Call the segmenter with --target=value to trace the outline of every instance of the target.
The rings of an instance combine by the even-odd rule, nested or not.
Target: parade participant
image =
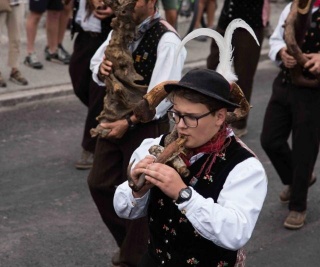
[[[92,167],[94,153],[96,142],[96,138],[91,138],[90,129],[96,127],[98,123],[96,119],[103,107],[103,99],[105,94],[104,85],[102,88],[92,80],[92,73],[90,69],[90,60],[97,50],[106,39],[111,29],[110,25],[113,13],[109,6],[99,10],[93,9],[91,10],[87,0],[76,0],[74,3],[74,11],[72,27],[72,35],[77,34],[74,43],[74,50],[71,56],[69,70],[74,92],[79,99],[88,109],[81,145],[82,149],[81,155],[79,159],[75,164],[76,168],[81,170],[88,169]]]
[[[254,31],[261,46],[257,45],[248,33],[242,29],[237,29],[233,37],[233,44],[235,48],[233,52],[234,60],[234,67],[238,77],[238,84],[242,89],[248,101],[250,102],[252,92],[254,77],[258,65],[264,34],[263,14],[264,0],[259,0],[255,1],[249,0],[225,0],[218,22],[217,28],[216,30],[223,35],[224,35],[228,25],[233,19],[240,18],[247,22]],[[207,59],[207,67],[210,69],[216,69],[219,62],[218,58],[219,50],[215,42],[212,41],[210,49],[210,53]],[[239,137],[241,137],[248,133],[247,124],[248,116],[236,122],[232,123],[232,127],[235,133]]]
[[[88,178],[88,183],[91,194],[103,220],[109,229],[120,249],[120,262],[116,265],[123,266],[136,266],[147,249],[148,230],[146,217],[132,221],[122,219],[117,216],[113,207],[113,198],[116,187],[126,179],[127,168],[131,154],[146,137],[155,137],[169,130],[169,123],[166,113],[170,103],[164,100],[157,109],[154,119],[147,123],[139,123],[134,115],[109,123],[100,124],[111,130],[107,138],[98,137],[94,157],[93,166]],[[160,18],[160,14],[156,7],[156,0],[137,0],[133,15],[137,29],[134,41],[129,46],[134,62],[135,71],[144,77],[143,84],[148,86],[148,90],[163,81],[180,79],[186,53],[185,49],[179,56],[178,61],[174,62],[175,52],[181,41],[174,29],[170,24]],[[104,58],[104,52],[112,36],[112,31],[107,40],[97,51],[91,61],[91,69],[93,73],[93,78],[99,85],[104,86],[103,80],[98,80],[101,75],[108,76],[112,69],[112,62]],[[106,95],[108,99],[108,94],[109,90]]]
[[[165,164],[155,163],[154,157],[149,155],[148,149],[153,145],[164,144],[165,135],[152,139],[146,139],[133,154],[130,161],[136,164],[131,171],[131,177],[135,182],[143,172],[147,181],[140,191],[134,192],[129,186],[127,181],[118,186],[114,199],[114,206],[117,213],[120,217],[128,219],[142,218],[147,215],[149,220],[150,240],[147,252],[138,267],[169,266],[234,266],[244,261],[242,248],[250,238],[263,204],[267,190],[267,180],[265,172],[260,162],[255,156],[233,133],[226,121],[228,112],[232,112],[240,106],[232,100],[229,82],[221,75],[213,70],[201,69],[196,69],[189,72],[177,83],[169,83],[165,86],[172,107],[168,112],[168,116],[175,125],[178,135],[187,138],[184,146],[187,151],[181,155],[189,169],[190,173],[186,178],[181,177],[175,169]]]
[[[315,88],[302,85],[297,85],[293,83],[294,76],[291,76],[291,71],[297,64],[297,60],[291,55],[288,52],[286,43],[284,39],[284,23],[290,11],[291,3],[289,3],[282,12],[275,30],[270,39],[270,48],[269,57],[282,68],[273,83],[272,92],[265,114],[261,136],[261,144],[276,170],[282,182],[286,187],[280,194],[280,200],[285,203],[288,203],[289,213],[284,222],[284,226],[289,229],[299,229],[304,225],[306,217],[308,188],[311,185],[316,181],[313,171],[319,150],[320,134],[320,121],[318,115],[320,112],[320,99],[319,82]],[[304,67],[303,76],[310,80],[320,73],[320,57],[318,45],[320,41],[320,35],[318,29],[320,25],[320,11],[319,7],[320,1],[316,1],[312,10],[311,25],[305,34],[301,49],[308,59]],[[292,145],[289,145],[288,140],[291,134]]]

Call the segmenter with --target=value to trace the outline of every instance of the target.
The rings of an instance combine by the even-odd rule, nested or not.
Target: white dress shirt
[[[89,32],[95,32],[100,33],[101,31],[101,20],[94,16],[94,14],[90,14],[90,16],[87,16],[86,4],[86,0],[80,0],[79,7],[78,11],[77,12],[75,20],[77,24],[79,24],[84,31]]]
[[[217,245],[228,249],[235,250],[242,248],[247,242],[251,236],[263,204],[267,191],[267,179],[265,171],[259,160],[255,157],[251,157],[236,165],[229,174],[221,191],[216,203],[212,198],[205,198],[192,188],[192,196],[190,200],[176,206],[180,211],[184,210],[188,219],[196,230],[205,238],[211,241]],[[119,217],[129,219],[133,219],[145,216],[147,213],[148,200],[150,191],[141,198],[134,199],[131,189],[126,181],[117,187],[114,198],[114,208]],[[159,144],[161,137],[154,139],[145,139],[141,145],[133,154],[130,161],[131,162],[135,159],[136,164],[148,154],[148,150],[152,145]],[[194,157],[199,158],[196,154]]]

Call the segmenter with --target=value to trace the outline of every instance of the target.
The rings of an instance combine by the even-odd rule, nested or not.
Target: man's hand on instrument
[[[286,68],[293,68],[295,67],[297,63],[296,59],[287,52],[287,48],[285,47],[283,48],[279,51],[279,55],[283,63]]]
[[[320,73],[320,54],[318,53],[311,53],[309,54],[304,54],[308,59],[309,60],[305,63],[304,68],[308,69],[311,73],[315,75],[319,75]]]
[[[185,183],[182,180],[180,176],[177,171],[173,168],[165,164],[158,163],[154,163],[149,165],[147,169],[145,171],[146,177],[145,175],[146,180],[161,189],[162,192],[171,198],[175,200],[178,198],[180,190],[183,188],[187,187]]]
[[[106,19],[108,17],[109,17],[113,14],[113,10],[110,7],[104,5],[100,6],[96,7],[96,8],[93,12],[94,16],[101,20]]]
[[[153,164],[155,160],[155,157],[150,155],[149,155],[137,163],[131,171],[131,177],[135,184],[137,184],[140,176],[142,174],[147,170],[151,163],[152,164]],[[132,191],[132,193],[135,198],[140,198],[148,192],[154,185],[151,183],[147,181],[146,181],[143,187],[137,192]]]

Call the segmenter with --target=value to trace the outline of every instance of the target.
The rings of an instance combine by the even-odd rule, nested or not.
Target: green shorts
[[[162,0],[163,9],[165,10],[178,9],[178,0]]]

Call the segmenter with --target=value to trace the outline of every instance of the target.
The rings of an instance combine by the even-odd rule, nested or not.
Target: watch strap
[[[132,121],[130,117],[132,117],[130,115],[126,115],[125,120],[126,118],[127,124],[128,122],[129,129],[133,129],[135,126],[135,125]]]
[[[186,188],[181,189],[179,193],[179,195],[176,201],[175,202],[176,204],[180,204],[186,201],[190,200],[190,199],[192,195],[192,189],[190,187],[186,187]]]

